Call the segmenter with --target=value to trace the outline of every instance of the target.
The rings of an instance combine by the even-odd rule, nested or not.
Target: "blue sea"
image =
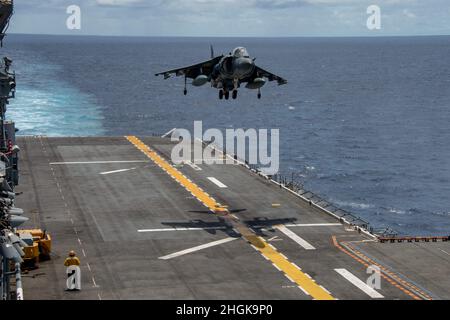
[[[17,77],[17,98],[11,102],[6,116],[15,120],[22,135],[75,136],[116,136],[128,134],[143,135],[166,132],[174,127],[192,129],[194,120],[203,120],[204,128],[280,128],[281,172],[288,175],[292,173],[309,189],[337,206],[354,213],[377,227],[390,227],[403,234],[424,235],[450,235],[450,37],[334,38],[143,38],[9,35],[5,38],[2,53],[13,59]],[[263,87],[263,100],[257,100],[255,91],[241,90],[238,100],[219,101],[217,91],[208,87],[190,88],[188,96],[183,96],[183,78],[164,80],[153,75],[157,72],[209,59],[209,44],[214,44],[216,53],[226,53],[238,46],[245,46],[260,66],[288,79],[288,85],[279,87],[272,83]]]

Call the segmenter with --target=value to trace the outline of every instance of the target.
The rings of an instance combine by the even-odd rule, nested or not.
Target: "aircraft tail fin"
[[[211,43],[210,47],[211,59],[213,59],[215,57],[213,45]]]

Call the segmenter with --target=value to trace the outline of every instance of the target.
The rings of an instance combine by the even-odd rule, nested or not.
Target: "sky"
[[[288,36],[369,36],[450,35],[450,0],[444,0],[48,0],[44,1],[34,0],[15,0],[15,14],[8,33],[92,35],[127,36],[231,36],[281,37]],[[69,5],[78,5],[81,10],[81,30],[69,30],[65,24],[69,16],[66,11]],[[369,16],[366,9],[371,5],[378,5],[381,11],[380,29],[370,30],[366,27]]]

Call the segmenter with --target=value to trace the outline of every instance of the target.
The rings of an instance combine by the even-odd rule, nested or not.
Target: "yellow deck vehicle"
[[[51,248],[51,244],[52,240],[50,235],[44,231],[40,229],[29,229],[25,230],[18,230],[17,235],[28,245],[22,249],[25,253],[25,255],[23,258],[24,264],[34,266],[40,261],[50,259]]]

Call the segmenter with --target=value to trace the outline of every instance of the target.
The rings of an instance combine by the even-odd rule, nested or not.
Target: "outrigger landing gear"
[[[237,97],[238,91],[237,90],[233,90],[232,95],[232,99],[236,99]]]
[[[222,100],[224,96],[224,94],[223,90],[219,90],[219,99]]]
[[[258,96],[257,94],[258,99],[261,99],[261,92],[259,88],[258,91]]]
[[[183,92],[186,97],[187,94],[187,77],[185,76],[184,91]]]

